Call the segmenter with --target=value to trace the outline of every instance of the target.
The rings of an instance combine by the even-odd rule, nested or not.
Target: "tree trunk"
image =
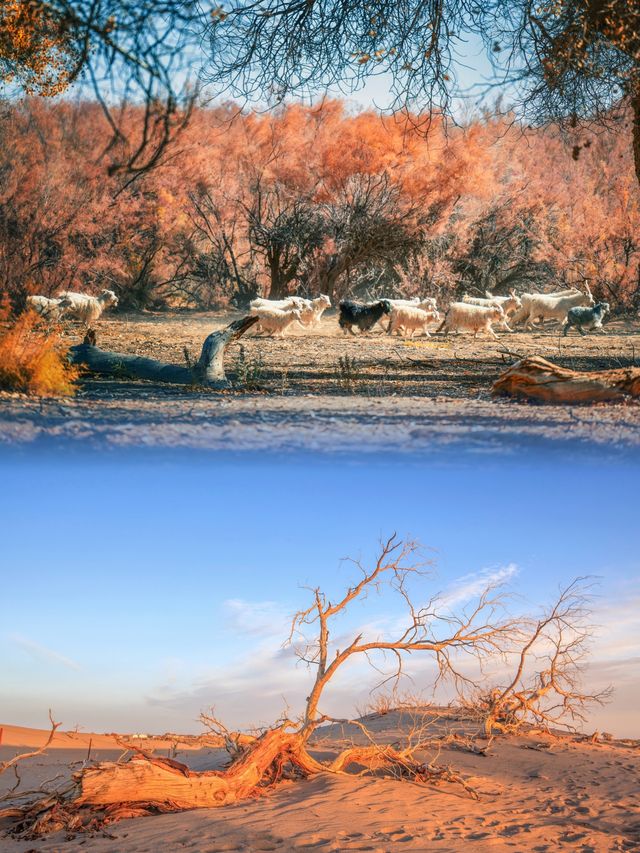
[[[601,371],[580,372],[560,367],[540,357],[529,357],[519,361],[502,374],[494,384],[492,390],[493,395],[503,395],[555,404],[578,404],[621,401],[630,397],[640,397],[640,368],[632,367]]]
[[[473,798],[478,799],[478,794],[463,777],[448,768],[431,763],[427,765],[414,758],[415,746],[400,750],[390,745],[353,746],[345,749],[328,764],[320,763],[307,752],[300,732],[287,732],[284,726],[264,733],[224,771],[191,772],[187,766],[176,761],[148,756],[138,756],[125,763],[105,762],[75,773],[72,786],[64,792],[0,810],[0,820],[14,820],[13,834],[30,839],[56,832],[100,831],[106,824],[127,818],[199,808],[221,807],[258,794],[284,778],[295,779],[321,772],[344,773],[353,765],[370,772],[385,769],[397,779],[405,778],[420,784],[440,784],[444,782],[459,785]]]
[[[15,822],[14,832],[30,839],[58,831],[98,830],[106,824],[128,818],[190,809],[222,807],[253,796],[284,778],[297,779],[323,772],[344,773],[353,765],[370,772],[382,769],[390,771],[395,778],[407,778],[421,784],[446,782],[460,785],[475,799],[478,795],[461,776],[446,767],[423,763],[414,757],[415,745],[401,751],[392,745],[374,744],[347,747],[328,763],[317,761],[306,749],[306,738],[303,730],[291,731],[289,723],[275,729],[271,729],[252,741],[223,771],[192,771],[185,765],[173,760],[140,753],[126,762],[105,762],[78,771],[74,776],[72,786],[60,795],[47,795],[32,802],[22,803],[0,810],[0,821],[9,819]]]
[[[193,366],[169,364],[144,357],[106,351],[86,342],[70,349],[69,358],[72,363],[84,366],[91,372],[103,375],[123,377],[175,384],[198,385],[215,388],[227,387],[228,383],[224,369],[224,353],[228,344],[243,335],[245,331],[258,321],[257,317],[247,316],[232,323],[224,329],[210,334],[204,341],[200,357],[197,363]]]
[[[631,105],[633,114],[632,133],[632,140],[634,160],[635,172],[638,183],[640,184],[640,88],[636,88],[631,98]]]
[[[78,805],[96,805],[101,806],[118,803],[170,803],[175,810],[218,807],[249,797],[259,784],[268,778],[274,764],[283,764],[288,760],[310,772],[322,768],[304,750],[300,750],[300,736],[281,728],[266,731],[225,771],[190,771],[185,765],[167,759],[136,756],[126,763],[106,762],[80,772],[78,779],[80,791],[75,801]]]

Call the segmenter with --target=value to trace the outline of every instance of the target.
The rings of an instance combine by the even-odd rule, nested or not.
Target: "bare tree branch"
[[[49,710],[49,717],[51,728],[45,744],[37,749],[30,752],[21,753],[6,761],[0,762],[0,775],[11,767],[15,767],[18,763],[27,759],[35,757],[44,753],[48,748],[52,742],[56,732],[62,723],[54,721],[51,710]]]

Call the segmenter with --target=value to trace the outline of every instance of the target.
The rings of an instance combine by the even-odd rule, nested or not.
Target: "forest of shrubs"
[[[120,310],[244,306],[256,293],[278,298],[285,294],[375,297],[382,293],[459,295],[464,291],[535,289],[589,280],[594,296],[609,301],[614,311],[640,309],[640,213],[628,131],[620,124],[595,132],[578,127],[569,132],[527,129],[488,113],[446,130],[436,116],[427,134],[413,130],[410,122],[355,110],[339,100],[325,101],[320,107],[289,106],[272,115],[239,114],[235,105],[196,110],[156,167],[133,178],[118,169],[120,141],[108,129],[95,102],[52,102],[37,98],[0,103],[0,287],[18,309],[28,293],[50,295],[67,288],[93,292],[109,287],[120,296]],[[140,123],[141,113],[131,106],[122,118],[123,126]]]

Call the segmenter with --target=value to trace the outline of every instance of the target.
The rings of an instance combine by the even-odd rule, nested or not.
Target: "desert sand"
[[[640,851],[640,751],[637,743],[601,740],[597,742],[534,733],[496,738],[485,756],[467,750],[464,737],[474,732],[473,723],[451,711],[432,723],[433,742],[421,757],[459,771],[478,793],[477,801],[456,785],[427,786],[370,775],[319,775],[305,781],[285,782],[261,797],[218,809],[207,809],[126,820],[107,827],[103,833],[65,838],[60,833],[43,839],[21,841],[1,833],[0,850],[13,853],[89,850],[142,852],[189,850],[199,853],[306,850],[331,851],[537,851]],[[114,760],[123,753],[110,735],[68,734],[60,732],[47,753],[20,764],[23,784],[28,788],[61,774],[64,779],[86,759],[89,739],[92,743],[92,760]],[[395,711],[364,718],[378,742],[393,743],[401,740],[415,723],[414,713]],[[313,745],[317,754],[332,754],[361,736],[354,727],[333,725],[319,729]],[[7,759],[20,748],[41,745],[47,733],[5,725],[0,759]],[[193,769],[219,768],[227,758],[223,750],[178,748],[176,757]],[[152,741],[157,755],[167,755],[175,740]],[[1,790],[6,790],[16,780],[10,772],[0,779]],[[442,743],[444,733],[458,737]]]

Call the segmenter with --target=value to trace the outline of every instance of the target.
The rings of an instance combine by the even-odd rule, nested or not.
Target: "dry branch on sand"
[[[203,718],[209,731],[231,753],[227,769],[195,772],[173,759],[156,757],[137,747],[128,761],[98,763],[75,774],[73,788],[57,799],[48,796],[12,811],[16,832],[31,837],[60,829],[73,830],[93,828],[122,818],[162,812],[227,805],[263,793],[283,779],[295,780],[320,773],[379,772],[420,784],[451,783],[462,787],[470,796],[478,794],[460,774],[433,761],[423,762],[416,753],[434,743],[424,721],[417,720],[402,746],[378,743],[363,721],[336,720],[322,711],[325,691],[336,674],[347,662],[363,659],[373,665],[389,657],[393,663],[391,672],[381,683],[399,683],[406,658],[422,652],[437,665],[436,683],[445,678],[459,689],[478,687],[468,673],[470,661],[481,668],[491,659],[522,648],[523,621],[505,615],[502,592],[489,584],[465,610],[455,614],[446,600],[434,594],[420,607],[413,602],[426,599],[419,586],[429,572],[411,560],[417,549],[415,544],[398,541],[395,535],[382,544],[378,559],[370,567],[354,561],[361,577],[332,603],[320,588],[311,589],[311,604],[293,616],[288,642],[300,660],[315,673],[302,717],[295,722],[285,718],[253,737],[230,732],[211,715]],[[384,588],[396,594],[403,605],[404,619],[394,619],[390,635],[359,632],[350,640],[341,632],[340,649],[332,639],[334,625],[358,603]],[[350,724],[364,734],[364,743],[352,743],[330,760],[314,757],[310,740],[325,723]],[[547,628],[577,615],[573,586],[553,608],[547,621],[541,620],[533,638],[543,635]],[[576,648],[560,629],[557,658],[576,653]],[[504,692],[504,702],[496,704],[495,720],[507,700],[512,698],[519,675]],[[556,693],[569,682],[565,681],[555,677],[553,684]]]
[[[476,695],[468,704],[482,719],[486,736],[490,737],[494,732],[513,733],[528,725],[549,730],[556,726],[572,727],[572,723],[585,721],[585,709],[591,704],[603,704],[611,696],[611,687],[595,693],[587,693],[581,687],[582,670],[593,628],[589,623],[589,585],[586,579],[578,578],[561,591],[552,606],[537,619],[523,621],[519,646],[513,653],[514,669],[506,683]]]
[[[631,367],[600,371],[580,372],[560,367],[540,357],[535,356],[521,359],[502,374],[493,385],[492,390],[493,395],[503,395],[556,404],[578,404],[621,401],[633,397],[640,397],[640,368]]]
[[[37,757],[45,753],[53,741],[55,734],[62,723],[54,721],[51,711],[49,709],[49,718],[51,727],[47,739],[44,744],[37,749],[17,754],[10,759],[0,762],[0,775],[11,769],[15,775],[15,784],[0,796],[0,803],[10,801],[15,804],[0,811],[0,818],[11,819],[21,819],[23,814],[23,806],[19,803],[35,798],[38,803],[46,802],[52,797],[51,792],[47,789],[47,785],[58,780],[59,776],[44,783],[35,790],[27,790],[21,789],[22,780],[18,768],[20,762]],[[51,802],[58,801],[55,797]]]
[[[51,726],[47,740],[43,745],[35,750],[18,754],[12,758],[8,760],[0,762],[0,774],[15,766],[20,762],[27,759],[35,757],[44,753],[51,744],[58,728],[62,723],[54,721],[51,711],[49,711],[49,718]]]
[[[94,345],[95,337],[87,336],[83,344],[72,347],[69,354],[70,361],[93,373],[166,383],[204,386],[214,388],[224,388],[229,384],[224,370],[224,355],[227,345],[241,336],[259,320],[255,317],[247,316],[229,324],[226,328],[210,334],[204,341],[200,357],[194,365],[174,365],[139,356],[105,351]]]

